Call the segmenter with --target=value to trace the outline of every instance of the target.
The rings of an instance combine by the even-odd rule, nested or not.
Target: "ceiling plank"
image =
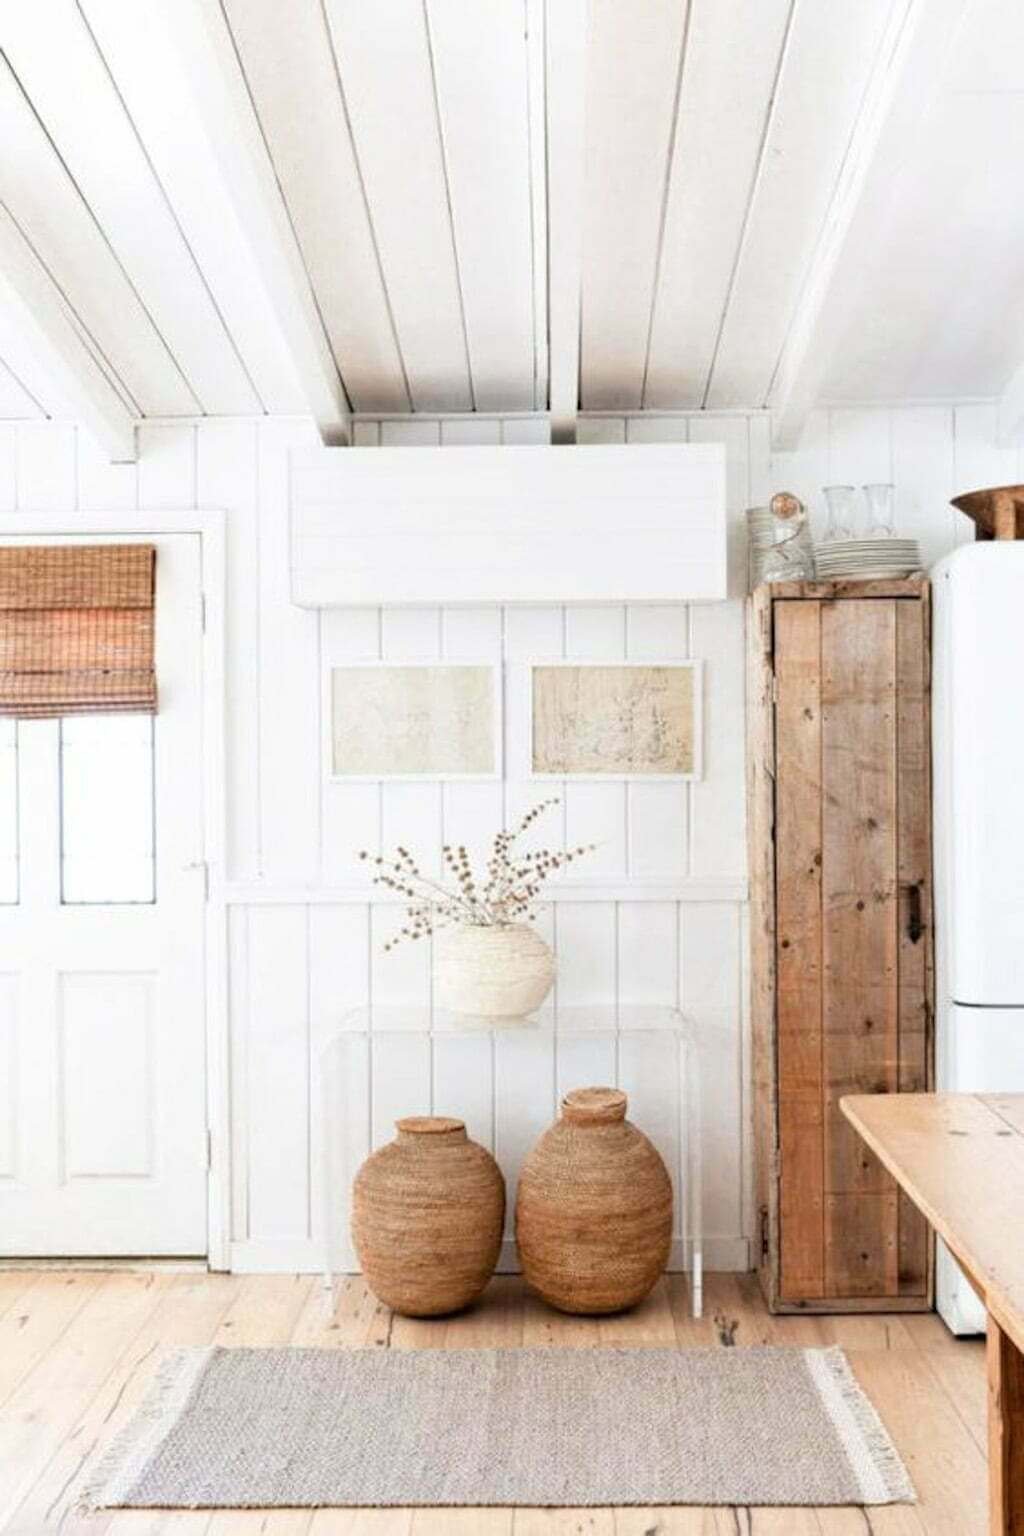
[[[452,223],[433,82],[433,68],[422,0],[378,0],[370,7],[362,0],[325,0],[343,90],[414,410],[461,411],[472,410],[473,398]]]
[[[820,317],[817,342],[823,375],[819,397],[822,403],[906,399],[998,398],[1024,354],[1024,202],[1006,194],[1017,178],[1024,135],[1024,95],[1014,91],[972,91],[968,98],[953,84],[971,28],[964,28],[950,52],[943,90],[879,185],[879,198],[866,189]],[[990,44],[1000,55],[1009,42],[1000,33]]]
[[[243,414],[261,410],[260,401],[234,347],[85,20],[75,0],[34,0],[33,5],[13,7],[3,28],[3,49],[78,189],[133,282],[143,303],[204,413]]]
[[[819,395],[839,340],[844,331],[853,294],[861,290],[862,280],[844,283],[844,262],[853,259],[862,275],[864,253],[879,234],[892,200],[898,168],[905,163],[944,79],[946,61],[955,39],[966,0],[896,0],[862,96],[862,101],[778,363],[771,390],[774,445],[781,449],[795,447]]]
[[[548,207],[549,403],[552,442],[575,442],[579,400],[580,326],[581,319],[583,194],[585,177],[587,0],[560,0],[547,6],[546,59]]]
[[[409,411],[410,393],[351,136],[345,100],[340,89],[329,29],[319,0],[224,0],[224,9],[335,361],[355,411]]]
[[[46,412],[40,400],[33,395],[27,381],[18,374],[13,363],[0,356],[0,420],[31,419],[45,418]]]
[[[166,27],[166,18],[157,7],[139,5],[137,0],[80,0],[81,8],[151,164],[207,286],[231,341],[237,350],[263,410],[271,414],[303,414],[309,410],[282,327],[278,321],[253,250],[243,230],[217,156],[212,153],[199,112],[182,108],[191,98],[190,72]]]
[[[792,0],[691,0],[674,148],[664,216],[664,232],[641,405],[658,409],[700,409],[705,399],[717,340],[742,233],[792,9]]]
[[[545,20],[546,0],[525,0],[526,20],[528,121],[531,237],[531,281],[533,308],[533,410],[547,411],[549,374],[548,297],[548,272],[546,99],[545,84],[546,30]]]
[[[623,6],[619,0],[592,0],[587,48],[585,181],[583,218],[580,395],[583,409],[636,409],[641,405],[653,299],[660,255],[667,178],[675,137],[677,98],[689,7],[678,0],[653,0],[641,7]]]
[[[530,109],[523,0],[493,0],[487,5],[467,5],[464,0],[426,0],[425,7],[436,80],[438,109],[448,182],[476,410],[484,411],[534,409],[534,282],[531,219]]]
[[[195,414],[199,404],[140,298],[130,276],[106,238],[29,101],[5,54],[0,59],[0,198],[60,290],[116,384],[130,399],[133,412],[139,415]]]
[[[115,462],[131,462],[137,458],[135,420],[81,332],[57,288],[6,208],[0,208],[0,352],[9,357],[26,343],[68,403],[71,414],[87,428]]]
[[[232,37],[218,0],[153,0],[160,13],[165,35],[179,51],[191,96],[204,125],[207,148],[219,165],[220,175],[259,270],[261,281],[287,344],[307,406],[326,443],[345,443],[351,434],[349,404],[311,282],[277,178]],[[288,7],[288,18],[297,14],[297,7]]]
[[[809,5],[796,0],[788,33],[723,315],[704,404],[708,408],[760,407],[765,403],[780,354],[829,206],[850,138],[894,5],[905,7],[908,0],[815,0]]]

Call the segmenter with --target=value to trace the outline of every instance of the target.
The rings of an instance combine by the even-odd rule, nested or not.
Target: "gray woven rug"
[[[754,1348],[733,1349],[482,1349],[409,1351],[280,1349],[188,1350],[169,1357],[142,1407],[105,1459],[83,1496],[85,1507],[249,1508],[343,1506],[843,1505],[912,1501],[914,1492],[897,1452],[839,1349]]]

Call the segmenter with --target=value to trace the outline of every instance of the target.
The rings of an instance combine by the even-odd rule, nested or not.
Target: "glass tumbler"
[[[823,488],[828,510],[828,521],[824,538],[825,542],[834,542],[850,540],[854,538],[856,488],[850,485],[830,485]]]
[[[868,536],[872,538],[891,538],[895,536],[894,504],[895,498],[895,485],[888,483],[864,484],[862,489],[868,507]]]

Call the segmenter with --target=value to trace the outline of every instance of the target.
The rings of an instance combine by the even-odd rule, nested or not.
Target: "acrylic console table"
[[[380,1006],[350,1010],[319,1056],[321,1094],[316,1119],[324,1281],[333,1296],[336,1275],[358,1270],[349,1236],[351,1184],[358,1167],[371,1150],[393,1138],[393,1121],[403,1115],[441,1113],[465,1119],[469,1135],[495,1153],[506,1177],[511,1212],[518,1166],[534,1140],[557,1116],[560,1099],[572,1088],[599,1085],[621,1087],[630,1097],[629,1115],[659,1148],[672,1174],[675,1210],[671,1268],[689,1270],[692,1315],[701,1317],[703,1272],[701,1082],[700,1052],[693,1023],[673,1007],[620,1004],[618,1008],[571,1006],[506,1027],[495,1027],[494,1021],[412,1007]],[[498,1269],[510,1268],[515,1247],[508,1239]]]

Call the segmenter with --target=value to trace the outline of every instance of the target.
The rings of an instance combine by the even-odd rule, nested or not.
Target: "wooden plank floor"
[[[987,1532],[984,1344],[953,1341],[935,1315],[770,1318],[752,1276],[712,1275],[707,1280],[707,1317],[699,1323],[690,1319],[684,1276],[672,1276],[633,1314],[605,1320],[563,1318],[537,1303],[514,1277],[497,1277],[480,1307],[456,1320],[418,1322],[396,1318],[375,1303],[359,1279],[346,1281],[333,1319],[328,1316],[319,1280],[309,1276],[241,1277],[199,1274],[47,1272],[0,1273],[0,1531],[5,1536],[390,1536],[983,1536]],[[741,1347],[760,1344],[842,1345],[908,1463],[921,1498],[917,1506],[809,1511],[769,1509],[443,1510],[128,1512],[76,1516],[73,1495],[96,1457],[135,1408],[159,1359],[170,1348],[208,1344],[410,1348],[525,1344],[582,1347],[611,1344]]]

